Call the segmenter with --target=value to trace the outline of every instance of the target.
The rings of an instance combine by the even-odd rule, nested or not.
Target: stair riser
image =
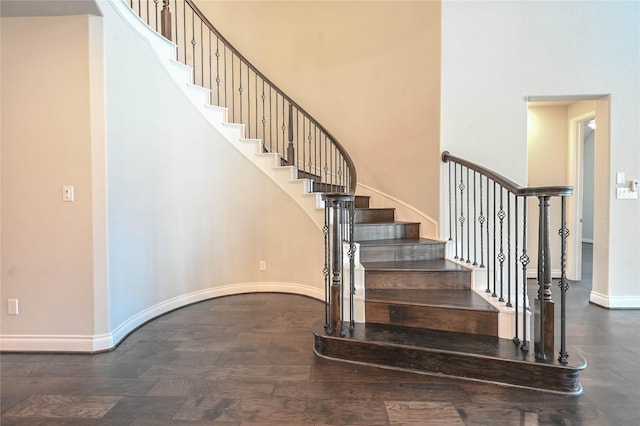
[[[366,196],[362,196],[356,195],[355,198],[355,207],[358,208],[368,208],[370,207],[369,203],[370,197]]]
[[[354,223],[386,223],[393,222],[395,217],[395,210],[391,208],[387,209],[370,209],[358,208],[355,210]]]
[[[406,305],[366,300],[365,305],[366,322],[437,330],[459,332],[494,336],[498,336],[498,316],[497,312],[491,312],[435,306]]]
[[[395,224],[377,225],[357,225],[354,229],[354,239],[357,241],[385,240],[392,239],[412,239],[419,238],[419,224],[413,224],[393,223]]]
[[[360,245],[360,259],[364,262],[402,261],[411,260],[425,260],[442,259],[444,256],[444,244],[411,244],[409,245],[368,246]]]
[[[578,380],[580,372],[572,369],[561,369],[542,363],[523,363],[494,358],[479,357],[462,353],[412,347],[388,345],[345,339],[341,339],[315,334],[315,354],[342,361],[349,361],[414,372],[449,376],[557,392],[568,394],[580,394],[582,389]]]
[[[365,270],[365,285],[367,289],[469,289],[471,286],[471,273],[467,271],[369,271]]]

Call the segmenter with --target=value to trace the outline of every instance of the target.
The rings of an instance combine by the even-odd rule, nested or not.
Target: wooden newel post
[[[328,308],[328,320],[326,326],[327,334],[344,336],[345,332],[343,326],[343,312],[344,310],[342,296],[343,296],[343,241],[346,236],[342,234],[345,227],[345,214],[347,203],[354,201],[354,195],[346,193],[323,193],[322,196],[327,212],[325,216],[327,223],[325,223],[326,234],[325,243],[325,259],[327,282],[326,295],[325,295]]]
[[[170,0],[163,0],[163,7],[161,11],[161,35],[167,39],[172,40],[171,18],[170,5],[169,6]]]
[[[538,290],[537,297],[535,301],[535,338],[534,347],[536,359],[550,359],[554,354],[554,303],[551,296],[551,262],[550,239],[550,196],[539,196],[539,227],[538,250],[538,271],[537,275],[538,285]]]
[[[293,105],[289,104],[289,108],[288,131],[288,140],[289,142],[287,148],[287,165],[291,166],[295,166],[294,158],[295,154],[293,143],[294,138],[293,119],[292,110],[292,106]]]

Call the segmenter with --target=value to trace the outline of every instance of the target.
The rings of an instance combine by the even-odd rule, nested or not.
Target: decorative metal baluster
[[[195,13],[192,8],[191,10],[192,18],[191,24],[192,30],[192,37],[191,41],[192,49],[192,59],[193,79],[193,83],[197,85],[196,62],[196,50],[195,27]]]
[[[355,201],[349,201],[349,248],[348,252],[350,273],[349,277],[350,287],[350,325],[349,329],[352,334],[355,327],[355,304],[354,299],[356,291],[355,282],[355,257],[357,246],[354,240],[354,228],[355,206]]]
[[[187,41],[187,37],[186,39],[187,34],[186,27],[187,29],[186,20],[186,3],[187,2],[183,3],[183,53],[184,59],[183,63],[187,65],[188,65],[187,58],[187,49],[186,45]]]
[[[559,284],[561,295],[561,326],[560,330],[561,334],[561,344],[558,361],[563,364],[567,364],[568,360],[568,355],[566,349],[566,293],[570,287],[566,277],[566,249],[567,239],[569,235],[569,231],[566,225],[566,196],[561,196],[561,227],[559,231],[559,234],[561,238],[561,276]]]
[[[247,137],[251,139],[251,111],[250,90],[251,87],[250,82],[250,78],[251,74],[250,69],[247,64],[247,120]]]
[[[204,49],[203,32],[203,23],[201,19],[200,22],[200,39],[201,67],[201,86],[203,87],[205,86],[204,81],[204,52],[203,47]]]
[[[211,101],[209,102],[213,103],[214,96],[213,91],[213,75],[212,60],[213,56],[212,54],[211,35],[211,31],[208,31],[208,42],[209,56],[208,54],[209,60],[209,86],[211,90],[210,97],[211,97]]]
[[[527,269],[530,259],[527,253],[527,198],[526,195],[523,199],[523,237],[522,241],[523,249],[522,254],[519,259],[522,266],[522,274],[523,284],[522,288],[523,316],[523,328],[521,349],[524,351],[529,351],[529,341],[527,337],[527,314],[528,310],[527,297]]]
[[[228,108],[227,93],[227,50],[226,45],[223,46],[224,58],[224,106]]]
[[[257,82],[258,80],[258,76],[255,72],[254,75],[254,90],[256,98],[255,105],[255,138],[258,139],[260,138],[259,132],[258,119],[259,111],[258,90],[258,86]]]
[[[497,273],[495,249],[497,245],[496,234],[496,218],[497,214],[496,203],[496,183],[494,180],[493,185],[493,244],[493,248],[492,252],[494,253],[493,258],[493,288],[492,297],[497,297],[497,287],[496,289],[497,281]]]
[[[325,262],[323,271],[325,282],[325,323],[324,327],[327,334],[331,335],[332,331],[330,321],[330,288],[331,282],[329,272],[329,265],[331,265],[331,256],[329,234],[330,212],[333,202],[328,200],[324,200],[325,212],[325,222],[323,230],[325,249]]]
[[[484,236],[483,231],[485,220],[483,209],[483,182],[482,175],[479,176],[480,180],[480,216],[478,217],[478,221],[480,225],[480,268],[485,268],[484,261]]]
[[[289,125],[288,134],[288,138],[289,142],[287,148],[287,165],[291,166],[295,166],[294,157],[294,151],[293,140],[294,136],[293,121],[293,113],[292,106],[289,102],[289,117],[288,121]]]
[[[470,220],[470,193],[471,188],[469,184],[469,173],[470,171],[468,167],[466,170],[466,183],[467,213],[466,217],[467,229],[467,260],[466,258],[467,263],[471,263],[470,254],[470,247],[471,243],[470,236],[470,230],[472,222]]]
[[[507,258],[506,256],[507,264],[507,300],[506,307],[512,307],[511,298],[511,217],[512,213],[510,205],[511,193],[507,191]]]
[[[490,219],[493,215],[490,209],[490,200],[491,196],[490,185],[490,180],[487,175],[486,182],[487,183],[486,190],[486,213],[487,217],[486,224],[486,232],[487,254],[487,263],[486,267],[487,271],[487,286],[486,293],[491,293],[491,260],[492,256],[491,255],[493,252],[491,248],[490,231]],[[495,270],[495,264],[494,267]]]
[[[463,195],[465,187],[463,180],[463,167],[461,164],[460,169],[460,181],[459,185],[460,195],[460,214],[459,218],[460,228],[460,232],[461,256],[460,260],[464,262],[464,224],[465,220],[464,213],[464,199]]]
[[[261,97],[262,101],[262,134],[263,146],[265,146],[266,140],[266,123],[265,102],[266,98],[265,93],[265,83],[263,79],[262,81],[262,93]]]
[[[287,127],[286,128],[285,119],[285,99],[283,95],[282,104],[282,124],[281,128],[282,132],[282,144],[283,142],[282,150],[281,152],[283,155],[286,149],[285,145],[286,141],[285,135]]]
[[[452,204],[452,197],[451,188],[452,184],[451,167],[452,163],[450,160],[448,163],[448,190],[449,212],[449,241],[452,241],[453,226],[452,217],[452,211],[453,213]]]
[[[238,92],[239,96],[239,123],[243,123],[244,122],[243,115],[243,98],[242,96],[243,92],[242,71],[242,59],[241,61],[239,57],[239,80],[238,78],[239,84]]]
[[[270,128],[269,135],[269,152],[272,152],[272,142],[273,138],[272,137],[273,133],[272,124],[272,89],[273,88],[269,87],[269,130]]]
[[[477,209],[476,211],[477,203],[477,174],[474,170],[473,175],[473,215],[474,219],[473,223],[474,223],[473,229],[474,243],[474,253],[473,266],[478,266],[477,259],[477,250],[478,246],[477,235],[477,225],[475,224],[478,219],[477,216]],[[469,225],[470,227],[472,222],[470,222]]]
[[[454,218],[458,221],[457,212],[457,188],[454,187],[457,183],[457,164],[454,164],[454,179],[453,183],[454,189]],[[458,226],[456,222],[454,230],[455,246],[454,244],[455,250],[455,254],[454,259],[459,259],[458,254]]]
[[[515,208],[514,233],[514,277],[515,277],[514,288],[515,311],[514,313],[515,331],[515,335],[513,341],[517,347],[520,343],[519,335],[518,300],[518,273],[517,269],[518,240],[518,196],[514,194]]]
[[[312,143],[311,124],[312,124],[309,120],[309,125],[308,144],[309,148],[308,151],[308,155],[309,159],[308,164],[309,167],[308,172],[313,176],[309,177],[315,182],[315,178],[311,172],[314,164],[312,158]],[[315,187],[315,184],[312,185]]]
[[[504,302],[504,265],[505,257],[503,247],[503,224],[506,214],[503,208],[503,194],[504,190],[502,186],[500,188],[500,209],[498,212],[498,217],[500,221],[500,247],[498,256],[498,260],[500,264],[500,296],[498,300],[501,302]]]
[[[231,58],[231,82],[232,104],[232,122],[236,123],[235,118],[235,76],[234,57],[235,55],[232,51]]]
[[[154,11],[155,23],[154,29],[156,30],[157,33],[158,27],[158,6],[159,0],[153,0],[155,9]]]

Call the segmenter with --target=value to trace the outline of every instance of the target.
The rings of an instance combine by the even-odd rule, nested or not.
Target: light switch
[[[70,185],[66,185],[62,187],[63,196],[62,194],[62,197],[63,201],[68,202],[73,202],[74,200],[74,186]]]
[[[616,177],[616,183],[619,184],[624,184],[625,182],[625,173],[623,172],[617,172]]]

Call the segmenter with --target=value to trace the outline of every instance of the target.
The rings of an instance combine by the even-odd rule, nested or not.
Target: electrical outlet
[[[265,260],[261,260],[259,263],[259,270],[262,271],[266,271],[267,269],[267,265]]]

